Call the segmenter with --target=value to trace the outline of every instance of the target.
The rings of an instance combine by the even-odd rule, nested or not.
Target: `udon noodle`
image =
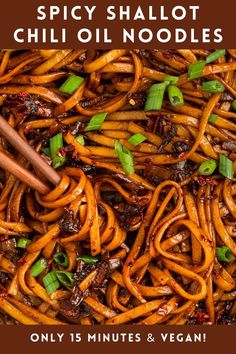
[[[236,97],[236,50],[229,50],[209,63],[207,59],[215,50],[78,50],[2,50],[0,56],[0,106],[2,117],[50,164],[54,163],[50,148],[53,136],[61,136],[64,144],[55,153],[60,163],[55,167],[62,179],[56,187],[51,185],[49,194],[41,195],[4,170],[0,171],[0,312],[2,324],[147,324],[230,324],[236,321],[236,289],[235,285],[236,255],[236,185],[233,175],[236,165],[236,114],[234,101]],[[164,82],[166,87],[161,109],[145,109],[152,85]],[[33,167],[1,137],[0,148],[27,169],[33,171]],[[71,94],[60,89],[66,80],[73,76],[84,78]],[[183,94],[183,103],[169,101],[167,91],[170,84]],[[204,84],[217,80],[224,89],[214,92],[204,89]],[[204,60],[205,65],[195,78],[189,80],[189,70]],[[100,119],[97,127],[91,129],[91,118],[100,114]],[[209,174],[209,161],[215,166]],[[34,171],[42,181],[43,176]]]

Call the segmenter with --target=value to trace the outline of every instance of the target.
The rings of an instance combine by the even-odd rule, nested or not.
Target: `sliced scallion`
[[[215,114],[211,114],[208,120],[210,123],[215,123],[218,118],[219,117]]]
[[[178,83],[179,77],[175,76],[167,75],[164,80],[164,82],[168,82],[168,84],[176,85]]]
[[[85,145],[85,141],[83,135],[80,135],[76,137],[76,141],[82,145],[84,146]]]
[[[236,112],[236,99],[235,100],[234,99],[232,103],[232,107]]]
[[[45,288],[48,294],[50,295],[56,291],[60,286],[60,284],[58,280],[55,280],[57,281],[51,283],[46,287]]]
[[[73,276],[73,273],[72,273],[65,271],[55,271],[57,279],[58,279],[61,284],[67,287],[71,287],[75,284],[75,280]]]
[[[95,130],[99,130],[101,127],[107,115],[107,112],[102,112],[104,113],[100,113],[93,116],[89,122],[87,126],[84,130],[87,132],[88,131]]]
[[[32,277],[36,277],[42,273],[47,267],[48,265],[48,263],[46,259],[42,257],[43,258],[40,258],[36,263],[35,262],[31,268],[30,272],[32,276]]]
[[[56,291],[60,286],[60,284],[57,278],[56,273],[55,271],[50,271],[42,280],[43,284],[46,290],[49,295]]]
[[[31,242],[31,240],[25,238],[22,238],[18,239],[16,246],[19,248],[22,248],[23,249],[27,248],[28,244],[32,243]]]
[[[84,80],[82,77],[74,75],[70,75],[66,80],[61,86],[58,91],[71,95],[77,90]]]
[[[221,50],[217,50],[207,56],[206,61],[206,63],[210,63],[225,55],[226,51],[225,49],[219,49]]]
[[[177,86],[171,85],[168,88],[168,94],[170,102],[173,106],[180,106],[184,104],[184,100],[182,92]]]
[[[220,154],[219,163],[219,172],[225,177],[231,179],[235,176],[234,175],[233,161],[232,161],[224,155],[222,154]]]
[[[43,151],[44,155],[45,154],[49,156],[50,156],[50,148],[49,147],[45,147],[45,148],[40,149]]]
[[[82,255],[78,257],[78,260],[80,260],[84,262],[86,264],[94,264],[98,262],[100,260],[99,257],[95,256],[86,255]]]
[[[53,258],[56,264],[65,268],[67,268],[69,264],[69,262],[68,258],[66,254],[62,252],[60,252],[55,254],[54,253]]]
[[[205,176],[209,176],[212,175],[215,170],[217,166],[217,164],[215,160],[210,160],[202,162],[198,169],[198,173],[201,175]]]
[[[201,86],[203,91],[205,91],[209,93],[219,93],[224,92],[225,88],[223,84],[218,80],[211,80],[213,81],[209,81],[203,82],[202,86]]]
[[[130,151],[123,145],[117,140],[116,139],[115,146],[115,151],[126,174],[129,174],[127,175],[134,173],[134,164],[133,157]]]
[[[226,262],[228,263],[233,261],[234,259],[234,257],[232,251],[227,246],[224,246],[220,247],[216,247],[216,256],[218,260],[219,261]]]
[[[189,65],[188,71],[188,75],[187,75],[189,80],[195,79],[201,77],[201,76],[203,73],[206,63],[206,61],[205,60],[202,60],[195,62]]]
[[[58,134],[51,138],[50,141],[50,153],[52,160],[52,165],[54,169],[56,169],[64,165],[66,160],[66,158],[58,155],[58,151],[63,147],[63,138],[62,133],[58,133]]]
[[[162,82],[164,83],[153,84],[150,88],[148,92],[144,110],[146,111],[159,110],[161,109],[163,101],[165,90],[168,84],[168,82]]]
[[[139,133],[132,135],[128,140],[129,143],[135,146],[139,145],[141,143],[147,139],[145,136]]]

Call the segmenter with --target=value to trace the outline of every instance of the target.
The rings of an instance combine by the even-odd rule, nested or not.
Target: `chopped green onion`
[[[50,153],[52,160],[52,165],[54,169],[58,169],[57,168],[62,166],[65,164],[66,158],[58,155],[58,153],[59,149],[63,147],[63,138],[62,133],[58,133],[58,134],[51,138],[50,141]]]
[[[212,160],[210,160],[202,162],[198,169],[198,173],[201,175],[205,176],[209,176],[212,175],[215,170],[217,165],[216,161]]]
[[[226,51],[225,49],[219,49],[221,50],[217,50],[207,56],[206,61],[206,63],[210,63],[225,55]]]
[[[164,83],[154,84],[150,87],[150,88],[148,92],[144,110],[146,111],[159,110],[161,109],[163,101],[165,90],[168,84],[168,82],[162,82]]]
[[[44,286],[48,294],[51,294],[60,287],[60,283],[65,286],[67,287],[71,287],[74,286],[75,282],[75,280],[72,273],[65,271],[51,271],[42,279]]]
[[[43,257],[39,259],[32,267],[30,271],[30,272],[33,277],[37,277],[39,275],[47,268],[48,264],[47,260]]]
[[[71,287],[75,284],[75,280],[73,276],[73,273],[72,273],[65,271],[55,271],[57,279],[58,279],[61,284],[67,287]]]
[[[139,145],[141,143],[147,139],[145,136],[139,133],[132,135],[128,140],[129,143],[135,146]]]
[[[50,271],[52,272],[47,273],[42,280],[43,283],[46,288],[50,283],[58,281],[57,280],[57,279],[55,271]]]
[[[219,165],[219,172],[225,177],[231,179],[234,177],[234,173],[233,162],[224,155],[222,154],[220,154]]]
[[[118,141],[116,139],[115,146],[115,151],[126,174],[129,174],[127,175],[134,173],[134,164],[133,157],[130,151],[123,145]]]
[[[48,147],[44,147],[46,148],[42,148],[43,153],[50,156],[50,148]]]
[[[190,80],[198,78],[202,76],[206,63],[206,61],[202,60],[195,62],[189,65],[188,72],[188,79]]]
[[[168,84],[176,85],[178,83],[179,77],[175,76],[167,75],[164,80],[164,82],[168,82]]]
[[[42,280],[43,284],[46,290],[49,295],[56,291],[60,286],[60,284],[57,278],[56,273],[55,271],[50,271]]]
[[[212,123],[216,122],[216,121],[218,118],[218,116],[214,114],[211,114],[208,120],[208,121]]]
[[[56,281],[51,283],[46,287],[45,288],[48,294],[50,295],[56,291],[60,286],[60,284],[57,279]]]
[[[83,135],[80,135],[76,137],[76,141],[82,145],[83,145],[84,147],[85,143]]]
[[[213,81],[209,81],[203,82],[202,86],[201,86],[203,91],[205,91],[209,93],[219,93],[224,92],[225,88],[223,84],[218,80],[211,80]]]
[[[59,91],[67,94],[72,95],[78,88],[82,83],[85,80],[82,77],[74,75],[72,75],[67,78],[67,79],[61,86],[59,89]]]
[[[236,98],[232,103],[232,107],[236,112]]]
[[[57,253],[53,255],[53,260],[54,258],[55,263],[65,268],[67,268],[69,264],[69,262],[68,258],[66,254],[62,252],[58,253]]]
[[[89,122],[87,126],[84,130],[87,131],[96,130],[100,129],[108,113],[106,112],[102,112],[104,113],[100,113],[93,116]]]
[[[168,94],[170,102],[173,106],[180,106],[184,104],[184,101],[182,91],[177,87],[173,85],[170,85],[168,88]]]
[[[21,248],[25,249],[28,245],[29,244],[31,243],[31,240],[24,238],[20,238],[19,240],[18,238],[17,245],[15,245],[19,248]]]
[[[216,247],[216,256],[219,261],[227,262],[228,263],[234,260],[234,257],[232,251],[227,246],[224,246],[220,247]]]
[[[80,260],[84,262],[86,264],[94,264],[98,262],[100,260],[99,257],[95,256],[86,255],[82,255],[78,257],[78,260]]]

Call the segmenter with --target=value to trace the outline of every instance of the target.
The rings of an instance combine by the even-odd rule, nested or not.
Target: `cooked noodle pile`
[[[81,50],[36,50],[28,51],[2,50],[0,56],[0,106],[2,117],[62,176],[58,186],[50,186],[50,194],[41,195],[5,171],[0,171],[0,313],[2,323],[41,324],[204,324],[236,323],[235,279],[236,261],[236,184],[233,176],[236,157],[236,50],[228,50],[218,57],[213,50]],[[41,179],[47,182],[5,139],[1,138],[0,148]],[[52,155],[53,137],[63,142]],[[154,109],[148,109],[148,102],[154,98]],[[155,109],[157,99],[161,100],[161,109]],[[164,83],[164,92],[160,93],[161,86],[152,85]],[[211,53],[216,57],[208,60]]]

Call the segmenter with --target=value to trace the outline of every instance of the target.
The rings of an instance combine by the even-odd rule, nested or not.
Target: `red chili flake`
[[[211,185],[216,186],[218,184],[216,180],[211,178],[212,177],[206,177],[206,183]]]
[[[19,97],[20,97],[25,100],[26,99],[31,96],[28,94],[30,93],[25,92],[21,92],[19,95]]]
[[[51,264],[53,262],[53,258],[49,258],[51,259],[48,259],[48,264]]]
[[[71,156],[77,160],[79,160],[79,155],[77,151],[75,149],[72,154],[73,155]]]
[[[61,157],[66,157],[66,151],[64,147],[60,148],[57,152],[57,155]]]
[[[8,238],[10,237],[3,236],[0,238],[0,242],[4,242],[10,239]]]
[[[179,154],[178,158],[183,159],[184,159],[187,153],[185,152],[181,152],[183,153]]]
[[[204,311],[200,310],[198,312],[197,310],[196,317],[197,321],[200,323],[202,323],[206,321],[209,317]]]
[[[24,132],[27,136],[31,131],[31,127],[30,126],[26,126],[24,130]]]
[[[206,184],[205,178],[203,176],[199,175],[197,180],[200,185],[202,186]]]
[[[7,297],[7,292],[5,290],[1,289],[0,292],[0,299],[3,299]]]
[[[206,177],[199,175],[197,179],[199,184],[199,185],[204,186],[207,184],[214,186],[218,185],[217,184],[217,181],[213,179],[210,177]]]
[[[18,261],[18,264],[21,266],[23,266],[26,262],[24,258],[20,258]]]

